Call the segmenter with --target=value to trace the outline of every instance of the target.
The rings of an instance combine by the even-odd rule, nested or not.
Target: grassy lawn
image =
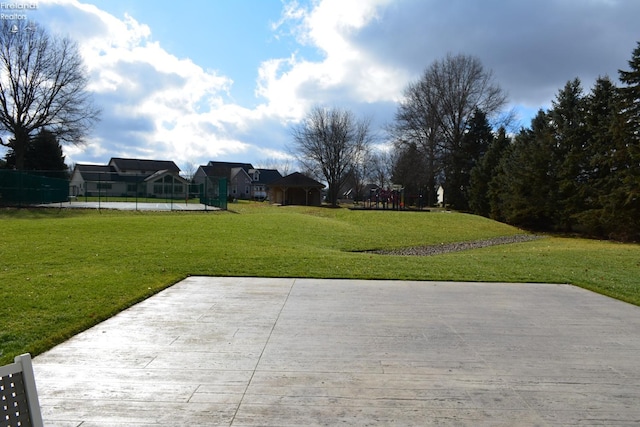
[[[0,365],[9,362],[15,355],[26,351],[37,354],[96,323],[190,275],[484,281],[570,283],[635,304],[640,305],[640,246],[582,239],[548,237],[530,242],[492,247],[429,257],[409,257],[376,255],[357,251],[474,240],[523,233],[518,229],[476,216],[454,213],[387,212],[298,207],[278,207],[257,203],[229,204],[229,212],[133,212],[50,209],[30,210],[0,210],[3,243],[0,247]]]

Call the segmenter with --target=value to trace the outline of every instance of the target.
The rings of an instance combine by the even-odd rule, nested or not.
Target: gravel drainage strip
[[[465,242],[445,243],[436,245],[412,247],[388,250],[379,250],[363,251],[361,252],[385,255],[420,256],[430,256],[448,253],[499,245],[525,242],[539,239],[545,236],[525,234],[520,235],[506,236],[474,241]]]

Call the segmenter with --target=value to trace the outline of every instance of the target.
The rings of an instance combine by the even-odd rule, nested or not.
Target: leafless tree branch
[[[3,20],[0,26],[0,130],[13,135],[8,141],[0,140],[1,144],[13,150],[16,156],[16,168],[21,169],[24,163],[24,157],[27,147],[38,132],[43,129],[53,134],[58,140],[72,144],[82,144],[93,125],[98,119],[100,111],[92,103],[91,95],[86,89],[88,81],[83,63],[76,44],[67,38],[52,37],[43,29],[32,22]]]

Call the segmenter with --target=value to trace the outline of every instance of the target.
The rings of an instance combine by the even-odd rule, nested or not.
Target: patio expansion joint
[[[245,398],[247,392],[253,380],[254,376],[264,354],[265,350],[269,343],[273,334],[275,328],[278,322],[283,311],[286,306],[289,299],[292,291],[296,283],[297,279],[293,279],[293,280],[285,298],[273,324],[269,332],[269,334],[262,348],[250,377],[239,401],[236,407],[233,415],[230,422],[230,425],[233,425],[234,421],[243,402]]]

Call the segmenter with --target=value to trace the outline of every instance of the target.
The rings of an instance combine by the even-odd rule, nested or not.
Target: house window
[[[251,187],[247,186],[245,188],[245,193],[248,194],[250,193],[250,188]]]
[[[103,189],[108,190],[112,189],[112,184],[110,183],[104,183],[98,182],[97,184],[97,188],[99,189]]]
[[[136,192],[137,190],[137,184],[128,184],[127,187],[127,191],[130,192]]]

